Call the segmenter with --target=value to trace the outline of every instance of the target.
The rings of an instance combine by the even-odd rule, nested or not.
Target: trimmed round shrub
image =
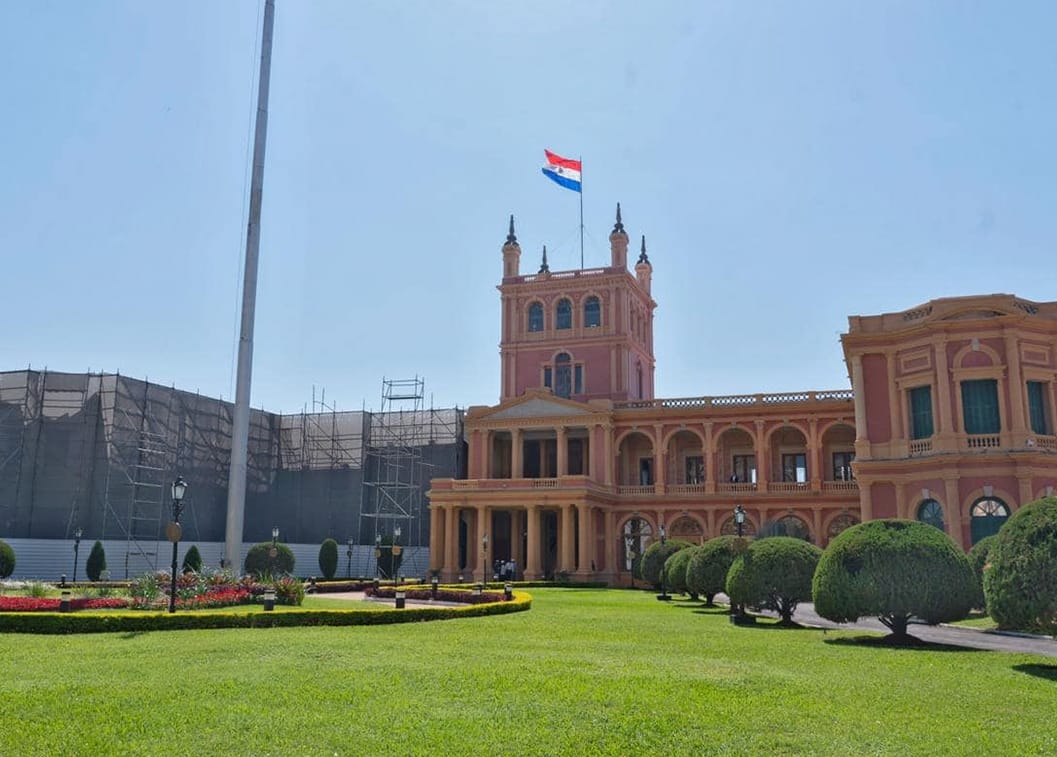
[[[973,570],[977,585],[978,592],[974,601],[974,607],[984,608],[986,603],[983,586],[983,577],[985,568],[988,564],[989,553],[996,540],[997,535],[992,535],[982,539],[974,545],[967,555],[968,559]]]
[[[103,571],[107,569],[105,550],[101,541],[96,540],[93,545],[86,563],[86,574],[91,581],[99,581]]]
[[[4,579],[10,576],[13,572],[16,565],[16,558],[15,553],[12,547],[4,541],[0,540],[0,579]]]
[[[282,543],[263,542],[253,545],[247,554],[244,565],[246,573],[259,578],[263,576],[278,576],[292,574],[295,562],[294,555],[288,546]],[[275,553],[273,557],[272,553],[273,549]]]
[[[187,573],[196,573],[201,571],[202,565],[202,557],[196,545],[192,545],[187,551],[182,562],[182,572]]]
[[[688,591],[686,580],[687,569],[691,556],[699,548],[694,546],[680,550],[667,559],[663,568],[666,586],[669,591],[682,594]]]
[[[1047,497],[1026,505],[1013,514],[1001,528],[989,553],[989,566],[984,572],[984,587],[988,612],[1000,628],[1057,635],[1057,517],[1057,497]]]
[[[338,544],[333,538],[327,538],[322,542],[319,553],[318,562],[322,576],[326,579],[332,579],[336,573],[339,556]]]
[[[704,596],[707,605],[712,606],[715,595],[725,591],[727,573],[738,554],[746,548],[747,542],[739,537],[731,535],[713,538],[693,551],[688,564],[686,582],[689,591]]]
[[[669,539],[663,543],[656,541],[649,545],[643,553],[639,569],[641,578],[659,589],[661,581],[661,572],[669,557],[681,550],[692,546],[689,542],[678,540]]]
[[[733,604],[779,612],[782,624],[793,624],[792,616],[799,602],[811,600],[812,580],[822,552],[820,548],[799,538],[786,536],[775,536],[753,541],[746,550],[735,559],[726,577],[726,591]]]
[[[971,608],[975,595],[975,581],[967,557],[947,534],[928,524],[910,520],[881,519],[852,526],[836,536],[824,552],[814,576],[812,592],[815,608],[820,616],[839,623],[854,621],[863,616],[875,616],[892,631],[891,639],[897,643],[908,641],[907,624],[912,616],[932,624],[965,618]]]

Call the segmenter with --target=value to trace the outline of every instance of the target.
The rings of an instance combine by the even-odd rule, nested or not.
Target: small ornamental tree
[[[680,550],[667,559],[663,567],[666,585],[669,591],[680,594],[687,593],[688,589],[686,582],[687,569],[691,556],[699,547],[692,546],[685,549]],[[696,595],[691,598],[697,599]]]
[[[327,538],[322,542],[319,553],[318,560],[321,573],[324,579],[332,579],[336,573],[339,556],[338,544],[333,538]]]
[[[706,606],[712,606],[715,595],[725,590],[726,576],[735,558],[746,547],[748,542],[736,536],[722,536],[711,539],[692,552],[687,569],[686,585],[689,591],[706,597]]]
[[[984,572],[984,587],[988,612],[1001,629],[1013,629],[1053,635],[1057,633],[1057,527],[1057,497],[1047,497],[1024,506],[1011,516],[1001,528],[990,551],[989,566]]]
[[[992,535],[982,539],[974,545],[968,553],[967,557],[974,572],[978,590],[973,607],[982,608],[986,607],[983,585],[983,578],[985,569],[988,565],[990,551],[998,535]]]
[[[192,545],[187,551],[182,562],[182,573],[197,573],[201,571],[202,563],[202,557],[196,545]]]
[[[282,543],[265,542],[256,544],[248,551],[245,561],[245,572],[256,577],[269,576],[275,577],[292,574],[295,562],[294,555],[288,546]]]
[[[812,590],[815,609],[820,616],[839,623],[854,621],[863,616],[875,616],[892,631],[890,639],[896,643],[908,643],[907,624],[911,617],[918,617],[931,625],[965,618],[971,608],[975,594],[975,581],[967,557],[946,533],[928,524],[910,520],[880,519],[852,526],[835,537],[823,554],[815,573]]]
[[[649,545],[642,555],[640,567],[640,577],[652,585],[659,589],[661,582],[661,572],[667,560],[678,551],[693,546],[689,543],[681,540],[668,539],[663,543],[656,541]]]
[[[107,567],[105,551],[101,541],[96,540],[87,559],[86,566],[86,573],[90,581],[98,581],[103,572]]]
[[[792,616],[799,602],[811,599],[812,579],[822,553],[818,547],[796,537],[775,536],[752,542],[746,551],[735,559],[726,577],[726,592],[734,605],[744,605],[778,612],[784,625],[793,625]]]
[[[15,553],[12,547],[4,541],[0,540],[0,579],[4,579],[8,577],[13,573],[16,563],[16,558]]]

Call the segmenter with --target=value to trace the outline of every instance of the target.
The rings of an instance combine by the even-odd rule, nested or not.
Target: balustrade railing
[[[835,492],[858,491],[858,483],[854,480],[836,480],[832,481],[823,481],[822,486],[823,492]]]
[[[966,444],[969,449],[998,448],[1001,446],[1001,439],[999,435],[970,435],[966,437]]]

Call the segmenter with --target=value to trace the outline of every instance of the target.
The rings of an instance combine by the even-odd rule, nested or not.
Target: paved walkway
[[[908,630],[911,635],[928,642],[984,650],[1035,654],[1057,658],[1057,640],[1039,636],[1018,635],[947,625],[931,626],[923,624],[912,624]],[[794,620],[801,624],[836,630],[857,630],[890,633],[889,629],[875,619],[863,619],[854,623],[838,624],[820,617],[815,611],[812,603],[801,603],[794,614]]]

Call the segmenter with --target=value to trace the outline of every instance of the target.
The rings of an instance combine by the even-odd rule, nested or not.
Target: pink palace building
[[[697,542],[734,531],[733,510],[740,504],[747,514],[743,529],[800,536],[824,547],[840,531],[863,520],[893,517],[918,519],[942,529],[964,548],[993,532],[1022,504],[1051,493],[1057,482],[1057,441],[1054,412],[1057,377],[1057,302],[1038,303],[1003,294],[937,299],[901,312],[851,318],[842,342],[852,388],[729,396],[659,399],[654,394],[652,266],[643,240],[631,274],[628,269],[628,239],[618,206],[609,267],[551,273],[544,258],[537,274],[522,276],[513,219],[502,252],[501,313],[501,393],[498,404],[467,409],[468,478],[433,478],[430,491],[431,567],[445,581],[491,579],[496,561],[515,561],[519,578],[566,577],[628,585],[632,563],[665,526],[668,537]]]

